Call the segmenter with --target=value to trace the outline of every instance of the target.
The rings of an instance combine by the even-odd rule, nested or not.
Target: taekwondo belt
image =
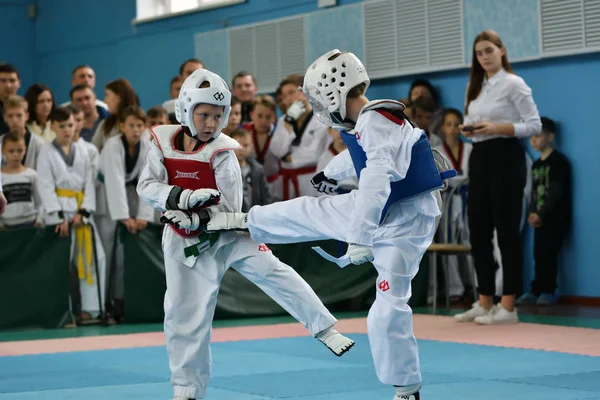
[[[294,188],[296,197],[300,196],[299,190],[298,175],[303,175],[316,172],[316,166],[309,166],[305,167],[293,169],[281,168],[280,173],[283,178],[283,200],[289,200],[289,182],[291,181]]]
[[[220,232],[212,233],[203,232],[198,236],[199,242],[191,246],[184,248],[184,254],[186,258],[192,256],[199,256],[201,252],[203,252],[207,250],[214,245],[220,236]]]
[[[267,183],[272,183],[274,182],[281,177],[281,174],[277,173],[266,177]]]
[[[79,279],[86,278],[87,284],[93,285],[92,260],[93,251],[92,232],[90,225],[82,225],[75,228],[77,246],[78,246],[77,266]],[[63,189],[59,188],[55,190],[57,197],[70,198],[75,198],[77,201],[77,208],[80,209],[84,198],[84,191],[76,191],[69,189]],[[83,255],[84,251],[86,258],[84,263]]]

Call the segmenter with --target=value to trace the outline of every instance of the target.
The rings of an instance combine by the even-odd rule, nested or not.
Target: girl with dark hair
[[[490,29],[480,33],[474,40],[471,71],[466,97],[464,125],[459,126],[464,136],[472,138],[473,148],[469,162],[469,181],[468,216],[473,259],[477,273],[479,298],[470,311],[456,315],[456,319],[461,322],[472,321],[482,324],[518,323],[515,297],[521,288],[523,256],[520,235],[520,224],[522,216],[522,204],[526,179],[526,162],[525,153],[519,139],[540,133],[541,123],[538,111],[532,96],[532,91],[522,78],[514,74],[507,57],[506,50],[498,34]],[[503,290],[501,302],[494,306],[496,260],[494,260],[492,240],[495,228],[502,256]]]
[[[53,94],[49,87],[40,83],[36,83],[28,88],[24,96],[28,104],[29,116],[27,123],[27,128],[30,132],[39,136],[47,142],[52,142],[56,135],[51,129],[50,126],[49,116],[55,107],[55,102]]]

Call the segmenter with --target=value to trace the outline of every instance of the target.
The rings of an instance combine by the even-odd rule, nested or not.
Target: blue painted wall
[[[2,45],[0,45],[0,61],[9,62],[17,66],[21,79],[22,94],[29,85],[33,84],[36,77],[35,60],[35,20],[27,18],[27,5],[32,1],[24,0],[0,0],[0,36],[2,39]]]
[[[167,99],[169,79],[176,74],[180,62],[195,55],[194,33],[221,29],[226,26],[236,26],[317,11],[317,0],[249,0],[244,4],[133,26],[131,22],[135,16],[135,1],[111,0],[84,2],[73,0],[38,0],[39,16],[35,22],[26,18],[27,0],[0,1],[0,32],[3,38],[16,33],[23,41],[5,43],[0,49],[0,59],[6,59],[18,65],[23,75],[23,90],[36,80],[50,84],[59,100],[66,99],[70,88],[70,71],[77,64],[90,63],[97,72],[97,96],[103,99],[103,86],[110,80],[120,77],[130,79],[146,108]],[[597,133],[597,90],[600,86],[600,54],[595,54],[515,64],[514,68],[530,85],[541,113],[559,120],[562,135],[558,147],[572,159],[574,175],[574,216],[573,233],[565,249],[560,290],[564,294],[600,297],[600,269],[596,267],[598,256],[595,234],[600,217],[600,210],[596,205],[600,190],[595,182],[600,171],[600,137]],[[509,0],[502,2],[487,0],[464,0],[466,60],[470,60],[471,39],[481,30],[489,27],[501,33],[511,59],[533,57],[539,52],[537,19],[530,17],[537,11],[537,0]],[[463,70],[425,75],[438,87],[445,105],[461,108],[469,71]],[[401,98],[407,95],[410,82],[414,76],[375,81],[369,90],[369,97]],[[532,274],[531,250],[526,248],[525,282],[529,282]],[[355,4],[360,0],[338,0],[339,5]],[[524,236],[531,247],[531,231]]]
[[[297,0],[291,1],[269,0],[249,0],[245,3],[134,26],[130,23],[135,17],[135,0],[109,0],[86,2],[71,0],[39,0],[40,17],[37,21],[37,42],[38,78],[51,85],[59,99],[66,99],[70,88],[70,71],[75,65],[87,63],[93,66],[97,75],[96,96],[103,98],[103,87],[108,81],[121,77],[129,79],[139,95],[144,107],[161,103],[168,98],[169,80],[178,73],[178,68],[182,61],[195,56],[194,34],[224,28],[226,24],[230,27],[317,11],[317,0]],[[337,3],[344,5],[358,2],[358,0],[344,0]]]

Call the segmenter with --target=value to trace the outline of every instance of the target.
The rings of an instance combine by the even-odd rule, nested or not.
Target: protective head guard
[[[361,61],[353,53],[343,53],[335,48],[317,59],[308,69],[305,75],[303,90],[312,106],[314,115],[323,123],[338,130],[352,130],[356,122],[347,120],[346,107],[346,100],[349,91],[362,83],[366,83],[365,92],[371,82]]]
[[[231,93],[226,82],[218,75],[210,71],[203,69],[198,69],[191,74],[183,83],[175,107],[175,115],[177,120],[183,125],[188,127],[193,137],[197,136],[197,132],[193,120],[193,111],[198,104],[208,104],[225,107],[220,124],[212,138],[217,138],[220,134],[223,128],[227,125],[228,119],[230,113]],[[208,82],[210,86],[205,88],[199,88],[204,82]]]

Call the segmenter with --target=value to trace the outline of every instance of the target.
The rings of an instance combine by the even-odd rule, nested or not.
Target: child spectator
[[[145,229],[148,223],[154,221],[154,209],[146,203],[140,201],[136,188],[139,176],[146,162],[148,152],[151,146],[150,141],[142,139],[146,124],[146,116],[141,108],[135,106],[127,108],[121,113],[119,128],[122,133],[107,140],[100,156],[100,172],[101,182],[98,198],[98,225],[100,234],[109,264],[107,279],[109,285],[108,300],[114,299],[114,319],[118,322],[123,318],[124,280],[124,250],[119,240],[119,222],[129,233],[134,234]]]
[[[459,128],[463,122],[463,114],[457,109],[449,108],[442,111],[442,122],[440,128],[444,142],[436,148],[451,162],[453,169],[457,171],[457,176],[446,180],[449,186],[448,190],[441,192],[443,203],[448,205],[448,212],[441,217],[440,228],[437,233],[440,241],[446,240],[450,243],[456,243],[469,244],[466,214],[466,205],[467,187],[465,186],[454,192],[453,196],[449,198],[450,191],[462,182],[468,175],[468,167],[469,159],[472,149],[472,144],[461,141]],[[454,255],[450,255],[444,258],[443,262],[447,262],[447,267],[449,283],[449,296],[454,300],[458,300],[465,293],[465,285],[461,276],[471,277],[472,273],[468,270],[470,262],[458,263],[465,258]],[[448,232],[440,231],[447,221]],[[461,267],[464,263],[464,271],[461,275]],[[430,281],[430,290],[433,286],[433,281]]]
[[[240,100],[236,97],[232,95],[231,104],[231,112],[229,117],[227,126],[221,131],[227,135],[229,135],[233,131],[239,128],[241,124],[242,115],[241,112],[241,104]]]
[[[281,169],[284,200],[302,196],[317,196],[318,192],[311,183],[311,178],[315,175],[318,158],[328,147],[330,140],[327,126],[314,117],[312,108],[304,92],[298,89],[304,85],[303,75],[289,75],[280,83],[281,93],[281,103],[286,109],[286,114],[282,116],[276,128],[273,136],[272,149],[273,154],[282,160]]]
[[[84,126],[85,120],[85,115],[82,109],[70,103],[67,107],[73,115],[74,121],[74,131],[73,142],[81,147],[86,152],[92,168],[92,178],[97,186],[97,179],[99,167],[99,152],[95,145],[83,139],[80,135]]]
[[[38,190],[45,212],[46,225],[56,225],[55,232],[63,237],[68,237],[71,231],[72,244],[71,249],[71,306],[78,324],[88,324],[101,312],[103,299],[98,296],[104,292],[105,261],[104,252],[92,216],[96,208],[95,190],[91,164],[85,152],[73,142],[74,130],[74,119],[70,109],[58,106],[50,115],[51,127],[56,134],[55,140],[51,143],[46,143],[40,151],[38,158]]]
[[[276,200],[281,200],[281,181],[279,173],[280,165],[280,160],[271,152],[271,144],[274,134],[274,124],[276,117],[276,107],[274,99],[268,95],[260,95],[255,97],[251,105],[253,110],[250,114],[252,121],[251,123],[243,123],[242,128],[250,132],[252,136],[253,146],[252,150],[254,157],[259,164],[263,165],[265,176],[270,187],[270,191]]]
[[[247,131],[242,129],[237,129],[231,132],[230,137],[235,140],[240,144],[241,148],[235,151],[236,156],[240,165],[242,174],[243,190],[243,197],[242,212],[247,212],[253,205],[266,205],[272,203],[272,198],[265,176],[263,166],[258,163],[253,157],[250,157],[252,146],[251,134]]]
[[[10,134],[6,134],[2,139],[2,153],[6,161],[6,165],[2,167],[3,191],[7,201],[6,210],[0,217],[0,229],[37,226],[41,226],[43,217],[43,209],[41,205],[36,185],[37,175],[35,170],[26,167],[22,165],[22,160],[25,156],[26,150],[25,142],[23,138]]]
[[[27,103],[23,97],[15,95],[7,98],[4,102],[3,118],[8,127],[10,133],[20,138],[24,139],[26,147],[26,154],[22,161],[23,165],[29,168],[36,169],[37,158],[41,148],[45,143],[38,135],[33,135],[27,130],[26,125],[29,116]]]
[[[146,124],[146,128],[150,129],[152,126],[159,125],[164,125],[169,124],[169,120],[167,111],[161,106],[154,106],[147,110],[146,117],[147,117]]]
[[[570,165],[568,160],[564,154],[553,148],[553,143],[556,132],[556,125],[554,121],[546,117],[541,117],[542,131],[537,135],[531,137],[530,142],[533,148],[540,153],[540,158],[534,162],[532,168],[533,188],[529,211],[528,223],[534,228],[534,244],[535,278],[531,285],[531,292],[522,295],[518,300],[518,304],[552,305],[555,301],[555,293],[557,282],[558,256],[565,238],[570,218],[571,202],[571,188]]]
[[[412,111],[412,121],[416,123],[417,126],[425,131],[429,139],[431,147],[436,147],[442,144],[442,141],[436,133],[431,131],[433,118],[437,108],[435,101],[431,97],[425,96],[421,96],[414,100],[413,100],[411,105]]]

